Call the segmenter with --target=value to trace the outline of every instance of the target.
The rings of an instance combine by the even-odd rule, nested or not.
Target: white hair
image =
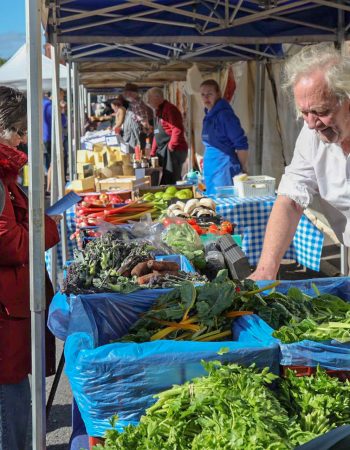
[[[303,47],[301,51],[292,57],[286,62],[284,70],[284,80],[283,87],[287,90],[294,87],[301,78],[319,70],[323,72],[330,92],[334,94],[340,102],[350,97],[350,58],[344,55],[335,48],[333,44],[322,43]]]
[[[153,87],[149,89],[147,93],[147,98],[150,95],[157,96],[163,99],[164,97],[163,90],[161,88],[157,87]]]

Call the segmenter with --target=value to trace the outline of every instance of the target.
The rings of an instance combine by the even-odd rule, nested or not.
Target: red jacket
[[[174,105],[166,100],[158,107],[156,113],[157,117],[160,118],[160,122],[166,133],[170,136],[170,140],[168,145],[172,150],[181,151],[186,150],[187,152],[188,146],[185,137],[184,132],[184,128],[182,115],[178,108]],[[152,143],[151,156],[155,156],[156,154],[157,146],[155,138],[154,138]]]
[[[13,148],[0,144],[0,179],[4,187],[5,201],[3,210],[0,214],[0,383],[15,383],[21,381],[30,371],[30,304],[29,281],[29,247],[28,200],[16,183],[18,172],[25,163],[27,158],[25,154]],[[59,241],[57,226],[51,218],[45,215],[45,246],[47,250]],[[47,289],[51,289],[48,284]]]

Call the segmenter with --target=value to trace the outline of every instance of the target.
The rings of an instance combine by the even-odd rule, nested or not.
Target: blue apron
[[[204,142],[205,150],[203,164],[204,176],[206,188],[206,194],[216,194],[216,187],[227,186],[233,185],[233,177],[241,172],[241,166],[234,151],[229,154]]]

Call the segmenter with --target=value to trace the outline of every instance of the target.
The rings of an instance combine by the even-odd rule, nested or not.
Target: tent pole
[[[63,142],[62,135],[62,124],[60,104],[59,96],[60,92],[59,83],[59,48],[58,48],[56,35],[54,33],[53,38],[53,52],[52,56],[53,62],[53,100],[52,104],[55,123],[55,153],[57,168],[58,193],[61,198],[65,195],[65,185],[64,162]],[[68,259],[67,230],[66,216],[64,213],[61,223],[61,236],[62,258],[64,264]],[[52,281],[56,283],[56,280]]]
[[[52,205],[56,202],[58,198],[57,181],[57,162],[55,156],[56,152],[55,125],[55,119],[52,108],[52,114],[51,137],[51,196],[50,200]],[[53,246],[50,250],[51,269],[50,276],[54,287],[56,288],[57,282],[57,246]],[[54,78],[52,78],[52,82],[51,93],[53,89]],[[54,72],[52,75],[54,76]]]
[[[79,124],[80,128],[80,134],[82,137],[83,133],[83,123],[85,115],[84,108],[84,87],[83,85],[79,85],[79,98],[80,116],[80,120]]]
[[[255,158],[255,162],[252,175],[261,174],[262,166],[263,138],[264,116],[265,83],[265,61],[256,61],[256,78],[255,101]]]
[[[193,170],[193,162],[194,154],[193,156],[192,137],[192,97],[190,93],[186,92],[187,102],[187,131],[188,153],[188,170],[189,172]]]
[[[345,41],[345,21],[344,10],[338,8],[337,13],[338,11],[338,15],[337,34],[337,45],[341,50]],[[343,4],[343,0],[337,0],[338,4]]]
[[[32,444],[33,450],[44,450],[46,446],[45,388],[45,264],[44,253],[45,249],[44,240],[44,179],[42,141],[42,85],[41,32],[41,0],[26,0],[26,31],[27,53],[27,88],[28,122],[29,174],[29,242],[30,290],[32,370]]]
[[[77,151],[80,146],[80,122],[79,115],[80,117],[79,108],[79,83],[78,76],[77,63],[73,62],[72,64],[73,68],[73,103],[74,133],[74,162],[76,161]],[[74,164],[73,171],[74,179],[76,176],[76,164]]]
[[[87,94],[87,112],[88,116],[91,116],[92,115],[91,104],[91,94],[89,91]]]
[[[68,147],[69,169],[69,179],[71,180],[73,179],[74,169],[73,171],[74,164],[73,147],[72,143],[73,139],[72,124],[73,120],[72,119],[72,78],[71,73],[72,67],[72,63],[69,58],[67,64],[68,65],[67,84],[67,115]]]

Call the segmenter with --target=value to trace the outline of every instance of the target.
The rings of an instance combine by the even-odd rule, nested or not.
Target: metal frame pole
[[[261,174],[262,166],[263,139],[264,117],[264,109],[265,87],[265,61],[257,61],[256,66],[257,70],[256,75],[255,104],[255,155],[253,171],[252,175]]]
[[[193,160],[194,154],[193,156],[192,139],[192,98],[191,94],[186,92],[187,102],[187,131],[188,153],[188,170],[190,173],[193,169]]]
[[[55,154],[57,166],[58,193],[61,198],[65,195],[65,185],[64,162],[64,157],[62,133],[62,123],[59,96],[59,49],[57,43],[56,36],[54,33],[53,40],[53,50],[52,55],[53,65],[52,104],[53,108],[52,110],[55,122]],[[61,222],[61,237],[62,259],[65,264],[68,258],[67,228],[66,217],[65,213],[63,219]]]
[[[44,235],[44,182],[42,136],[42,69],[41,46],[41,0],[26,0],[25,4],[26,16],[27,70],[28,133],[29,163],[29,249],[30,283],[31,335],[32,363],[32,436],[33,450],[44,450],[46,446],[45,388],[45,309],[46,305],[45,296],[45,261],[44,254],[45,250]]]
[[[84,93],[84,87],[85,86],[81,85],[79,87],[79,100],[80,116],[80,120],[79,124],[80,128],[80,136],[82,136],[84,132],[84,127],[83,129],[84,123],[85,112],[84,101],[85,98]]]
[[[55,156],[56,152],[55,125],[55,119],[52,108],[52,114],[51,137],[51,190],[50,197],[51,205],[57,201],[58,197],[57,165]],[[50,275],[54,288],[56,288],[57,280],[57,246],[55,246],[50,249],[50,256],[51,268]],[[54,77],[52,80],[51,93],[53,87],[54,81]]]
[[[69,169],[69,179],[72,180],[74,173],[74,165],[75,159],[73,153],[73,138],[72,121],[73,123],[72,116],[72,64],[70,59],[68,59],[67,66],[68,73],[67,78],[67,120],[68,142],[68,147]]]
[[[73,68],[73,109],[74,127],[73,126],[74,133],[74,163],[76,160],[77,151],[80,146],[80,136],[81,138],[80,129],[80,122],[79,115],[80,117],[79,106],[79,81],[78,76],[77,63],[73,62],[72,64]],[[76,164],[74,164],[73,171],[73,176],[76,177]]]
[[[87,112],[88,116],[91,116],[92,115],[91,100],[91,94],[89,91],[87,94]]]

